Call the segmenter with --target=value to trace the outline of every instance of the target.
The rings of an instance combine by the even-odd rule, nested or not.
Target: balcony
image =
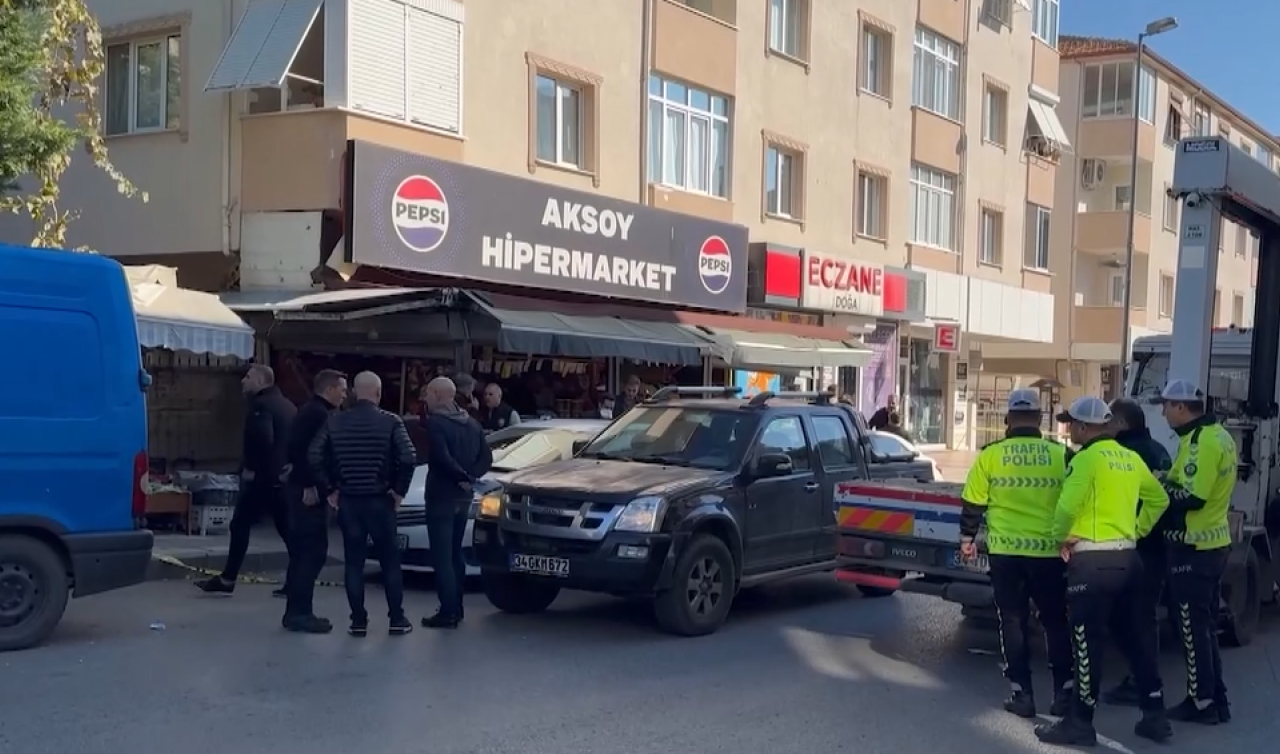
[[[1135,235],[1135,253],[1149,255],[1152,242],[1151,227],[1152,192],[1154,167],[1151,161],[1139,160],[1137,167],[1136,193],[1131,186],[1133,163],[1127,159],[1091,158],[1077,158],[1076,166],[1080,188],[1077,207],[1076,246],[1079,251],[1090,254],[1123,258],[1126,246],[1130,202],[1136,202]]]
[[[1081,120],[1076,138],[1076,152],[1080,157],[1099,158],[1123,158],[1127,160],[1133,153],[1133,118],[1126,116],[1086,118]],[[1150,161],[1154,160],[1159,141],[1154,125],[1140,121],[1138,132],[1138,156],[1140,160]]]
[[[1128,219],[1128,211],[1100,211],[1077,214],[1077,249],[1083,253],[1122,259],[1126,250]],[[1135,254],[1150,254],[1152,221],[1149,216],[1138,212],[1135,217]]]
[[[737,56],[736,0],[660,0],[655,4],[652,34],[653,67],[657,71],[726,95],[735,95],[737,74],[736,68]]]
[[[1071,336],[1073,347],[1100,344],[1120,346],[1123,330],[1123,308],[1116,306],[1074,306],[1072,316],[1072,332]],[[1134,307],[1130,310],[1131,314],[1130,324],[1131,328],[1147,328],[1147,312],[1145,308]]]

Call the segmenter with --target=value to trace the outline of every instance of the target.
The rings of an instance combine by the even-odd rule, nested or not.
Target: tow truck
[[[1262,605],[1276,603],[1280,591],[1280,476],[1275,469],[1280,453],[1280,305],[1280,200],[1280,176],[1220,136],[1182,139],[1177,148],[1171,194],[1182,206],[1172,334],[1136,340],[1125,393],[1142,402],[1151,433],[1175,454],[1178,440],[1161,415],[1159,391],[1169,379],[1184,379],[1204,387],[1214,412],[1236,440],[1239,451],[1238,479],[1229,515],[1233,543],[1230,561],[1223,579],[1221,640],[1228,646],[1245,646],[1255,637]],[[855,584],[865,594],[878,597],[900,591],[930,594],[962,605],[969,614],[985,615],[993,604],[985,557],[966,564],[957,555],[960,485],[899,482],[842,484],[837,495],[841,540],[837,577]],[[1251,229],[1260,239],[1253,328],[1214,331],[1212,319],[1223,217]],[[986,550],[979,534],[979,552]]]

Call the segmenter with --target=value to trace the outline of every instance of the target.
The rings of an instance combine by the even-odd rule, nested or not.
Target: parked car
[[[475,498],[469,516],[474,519],[480,498],[499,489],[506,478],[516,471],[536,465],[572,458],[575,447],[583,446],[610,423],[605,419],[528,419],[524,423],[499,430],[488,435],[487,440],[494,456],[493,470],[475,490]],[[428,572],[432,570],[429,539],[426,523],[424,491],[429,466],[423,464],[416,468],[411,485],[397,516],[397,537],[402,556],[402,567],[409,571]],[[479,575],[479,569],[472,555],[472,525],[469,521],[463,540],[468,575]],[[377,560],[370,552],[369,561]]]
[[[928,463],[933,471],[932,481],[945,481],[940,468],[936,461],[925,454],[913,443],[898,435],[889,432],[879,431],[870,431],[871,449],[875,454],[897,459],[910,459]]]

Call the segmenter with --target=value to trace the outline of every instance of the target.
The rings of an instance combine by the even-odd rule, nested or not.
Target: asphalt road
[[[989,754],[1054,750],[1035,741],[1030,724],[997,709],[1005,687],[999,675],[994,634],[962,625],[957,608],[920,597],[865,599],[822,576],[748,593],[722,632],[696,640],[656,634],[644,606],[582,595],[563,596],[547,615],[520,617],[495,614],[480,595],[469,595],[467,623],[457,633],[417,632],[397,639],[384,635],[385,619],[375,620],[369,638],[291,635],[278,628],[282,603],[269,597],[269,586],[241,587],[233,598],[205,597],[183,582],[158,582],[74,603],[53,643],[37,650],[0,656],[0,752],[19,754],[347,754],[610,754],[757,754],[904,753]],[[1261,752],[1275,749],[1280,690],[1274,654],[1280,653],[1280,620],[1270,619],[1270,630],[1250,647],[1225,654],[1236,720],[1217,729],[1178,728],[1177,747]],[[1112,750],[1150,751],[1159,748],[1132,736],[1133,710],[1106,710],[1097,721]],[[318,609],[335,620],[346,618],[340,590],[322,590]],[[413,590],[407,603],[414,620],[434,608],[434,594]],[[1177,656],[1166,655],[1166,679],[1175,687],[1183,684]],[[372,585],[370,607],[381,608],[381,592]],[[1045,673],[1037,679],[1047,702]]]

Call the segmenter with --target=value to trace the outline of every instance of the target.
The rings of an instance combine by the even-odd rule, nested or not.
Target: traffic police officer
[[[1018,388],[1009,394],[1005,438],[984,446],[970,471],[961,496],[964,501],[960,527],[962,555],[971,560],[977,553],[975,539],[984,516],[986,520],[986,547],[990,557],[990,575],[999,622],[1002,659],[1012,692],[1003,709],[1024,718],[1036,717],[1028,641],[1031,601],[1035,604],[1044,630],[1055,691],[1050,714],[1065,715],[1071,700],[1072,658],[1065,602],[1065,567],[1052,534],[1053,519],[1066,471],[1067,448],[1040,435],[1041,403],[1038,391]]]
[[[1237,476],[1238,452],[1232,436],[1206,410],[1205,394],[1195,385],[1184,380],[1173,380],[1162,391],[1163,414],[1179,438],[1178,451],[1164,485],[1170,497],[1170,520],[1165,529],[1170,545],[1170,591],[1177,608],[1177,620],[1182,637],[1187,669],[1187,698],[1169,711],[1174,719],[1212,725],[1231,719],[1216,635],[1219,618],[1220,584],[1232,543],[1228,522],[1228,511]]]
[[[1056,418],[1070,427],[1071,440],[1082,447],[1070,460],[1055,514],[1052,535],[1067,566],[1066,595],[1075,660],[1074,701],[1067,716],[1057,723],[1038,726],[1034,733],[1043,742],[1062,745],[1096,745],[1097,736],[1092,722],[1102,681],[1103,651],[1111,611],[1132,609],[1141,585],[1142,565],[1136,550],[1137,539],[1148,534],[1168,506],[1167,494],[1137,454],[1119,445],[1109,434],[1110,408],[1096,397],[1082,397]],[[1141,693],[1142,718],[1134,729],[1136,734],[1159,742],[1173,735],[1165,713],[1157,656],[1140,642],[1122,641],[1121,646],[1128,649],[1130,670]],[[1131,619],[1122,623],[1130,628],[1137,623]]]

